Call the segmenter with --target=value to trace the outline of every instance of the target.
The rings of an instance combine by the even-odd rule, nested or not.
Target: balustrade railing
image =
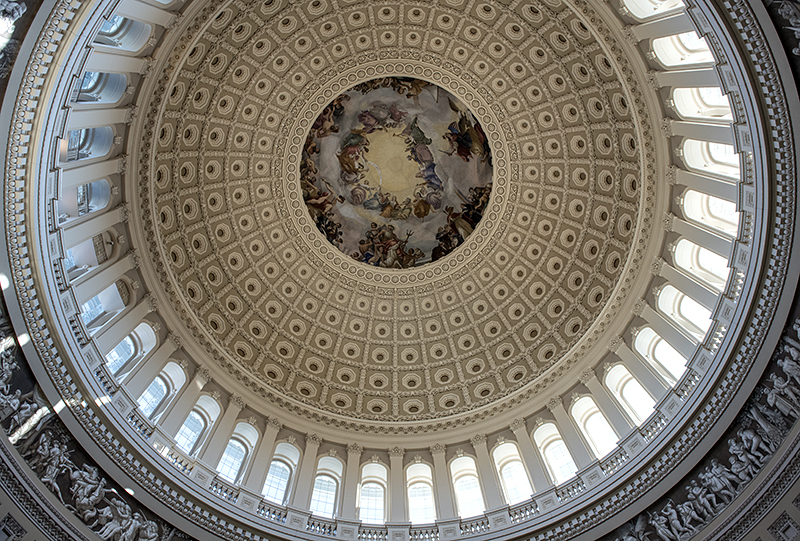
[[[627,453],[622,448],[617,448],[615,451],[608,455],[600,462],[600,466],[606,477],[610,476],[620,468],[628,459]]]
[[[209,490],[221,498],[232,503],[236,503],[239,495],[239,489],[233,486],[226,481],[217,476],[211,483]]]
[[[437,525],[429,525],[427,526],[410,527],[409,537],[410,541],[439,541],[439,531]]]
[[[287,513],[285,508],[262,500],[262,501],[257,507],[256,514],[262,517],[280,524],[285,524]]]
[[[467,521],[461,521],[461,536],[469,536],[489,531],[489,521],[487,517],[483,516]]]
[[[579,478],[575,478],[575,479],[557,487],[556,488],[556,495],[560,502],[565,502],[573,498],[584,491],[586,488],[584,482]]]
[[[336,522],[316,517],[310,517],[307,523],[306,530],[313,533],[324,536],[336,536]]]
[[[520,523],[528,520],[534,517],[538,512],[538,506],[534,500],[530,500],[515,505],[509,509],[510,518],[512,524]]]
[[[370,527],[360,526],[359,528],[358,537],[359,541],[386,541],[388,538],[388,533],[386,527]]]

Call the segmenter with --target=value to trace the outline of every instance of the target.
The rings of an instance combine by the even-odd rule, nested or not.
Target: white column
[[[571,418],[566,411],[560,397],[554,397],[549,400],[547,406],[549,410],[553,413],[557,426],[566,446],[569,450],[574,462],[579,470],[585,468],[595,460],[584,441],[581,437]]]
[[[396,446],[389,449],[390,465],[389,492],[389,518],[388,522],[401,523],[407,521],[405,505],[405,489],[403,463],[403,459],[405,451],[400,447]]]
[[[661,314],[648,305],[645,305],[640,315],[644,320],[648,322],[656,333],[664,339],[686,359],[691,359],[697,347],[696,342],[681,331],[672,323]]]
[[[321,438],[315,434],[310,434],[305,437],[306,443],[305,450],[298,476],[296,487],[292,501],[293,506],[304,510],[309,508],[311,498],[317,459],[317,454],[319,447],[322,442]]]
[[[114,124],[121,124],[125,123],[129,113],[128,107],[122,108],[105,108],[101,109],[97,108],[89,109],[72,109],[68,117],[67,124],[67,130],[75,130],[94,127],[107,126]]]
[[[581,381],[589,390],[596,404],[617,434],[620,439],[624,437],[630,432],[633,427],[623,412],[597,378],[596,373],[593,369],[587,369],[581,376]]]
[[[137,0],[122,0],[114,13],[121,16],[147,23],[155,24],[166,27],[174,18],[174,14],[165,10],[144,2]]]
[[[244,486],[253,492],[258,494],[262,493],[271,463],[277,436],[283,425],[275,419],[269,418],[266,423],[264,434],[259,442],[258,449],[255,454],[250,471],[246,474]]]
[[[445,458],[446,447],[441,444],[436,444],[430,448],[434,464],[434,473],[436,493],[436,499],[438,511],[436,516],[440,519],[451,519],[456,517],[453,492],[450,473]]]
[[[661,399],[669,389],[661,379],[646,365],[644,361],[625,344],[621,343],[613,352],[622,360],[624,365],[634,377],[653,398],[657,401]]]
[[[100,333],[95,335],[93,339],[101,353],[107,354],[138,326],[155,307],[154,299],[148,293],[134,308],[127,312],[120,318],[114,321],[110,327],[102,329]]]
[[[65,226],[62,230],[63,246],[66,248],[70,248],[105,231],[122,222],[122,217],[123,207],[118,207],[104,213],[93,213],[91,218],[73,225],[74,222],[67,222]]]
[[[713,291],[690,276],[666,263],[662,263],[659,270],[659,275],[666,279],[668,283],[674,286],[680,291],[712,312],[718,302],[720,294],[718,291]]]
[[[656,79],[660,87],[686,88],[709,87],[720,87],[719,77],[713,68],[703,68],[701,69],[695,69],[660,71],[655,72]]]
[[[675,180],[676,184],[682,186],[710,195],[733,202],[737,200],[739,187],[736,183],[714,178],[697,173],[680,169],[675,170]]]
[[[552,485],[544,469],[538,453],[530,437],[525,421],[521,419],[516,419],[509,425],[514,434],[521,456],[524,465],[528,473],[534,492],[540,492]]]
[[[78,302],[82,304],[107,288],[113,284],[127,272],[134,267],[129,257],[124,257],[111,264],[103,267],[97,272],[92,275],[91,279],[79,283],[72,288]]]
[[[633,26],[631,30],[636,39],[640,41],[675,35],[696,30],[694,25],[686,12],[681,13],[649,22]]]
[[[115,53],[110,53],[95,50],[90,53],[85,66],[86,71],[106,73],[142,73],[148,61],[143,58],[139,58],[131,56],[125,56]]]
[[[107,177],[114,174],[119,174],[124,162],[122,157],[118,157],[109,160],[67,169],[62,169],[60,180],[61,193],[81,185],[90,183]]]
[[[727,238],[699,226],[676,217],[670,214],[669,225],[669,229],[685,237],[698,245],[708,249],[726,259],[730,258],[731,250],[731,241]]]
[[[203,367],[199,367],[190,383],[182,389],[171,410],[163,418],[159,423],[164,433],[172,437],[176,435],[190,412],[195,405],[204,387],[211,379],[211,375],[207,368]]]
[[[694,121],[670,120],[671,131],[673,136],[682,136],[697,140],[727,144],[733,144],[733,131],[729,124],[713,124]]]
[[[470,441],[476,453],[476,459],[480,483],[483,489],[485,501],[487,506],[485,510],[493,510],[505,505],[504,499],[501,493],[494,464],[488,452],[486,435],[481,433],[473,436]]]
[[[360,473],[360,458],[364,448],[357,444],[351,443],[347,447],[347,460],[342,498],[342,507],[341,516],[346,519],[355,519],[357,504],[356,498]]]
[[[171,335],[156,351],[149,355],[136,369],[131,371],[124,381],[125,386],[132,397],[139,397],[154,379],[162,370],[169,360],[170,356],[176,351],[177,347],[176,342]]]
[[[243,399],[237,395],[232,395],[229,401],[222,418],[216,421],[213,431],[204,447],[199,454],[199,458],[211,468],[215,470],[226,448],[234,429],[239,414],[245,405]]]

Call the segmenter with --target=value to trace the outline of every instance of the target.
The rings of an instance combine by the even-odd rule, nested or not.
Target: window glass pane
[[[728,100],[719,87],[701,87],[699,90],[700,97],[705,104],[711,106],[729,106]]]
[[[433,523],[436,519],[432,488],[426,483],[415,483],[409,487],[409,513],[411,522],[416,524],[423,523]]]
[[[710,155],[713,160],[721,163],[738,167],[739,163],[738,154],[736,154],[732,145],[710,142],[712,143],[708,143],[708,150]]]
[[[85,91],[92,90],[95,86],[99,78],[100,73],[96,72],[86,72],[83,77],[81,84],[81,90]]]
[[[501,470],[501,475],[508,503],[512,505],[530,498],[533,492],[527,477],[527,473],[524,468],[523,464],[519,461],[514,460],[504,465]]]
[[[562,440],[557,440],[546,447],[544,452],[545,458],[555,477],[556,484],[560,484],[574,476],[577,469],[566,446]]]
[[[366,483],[361,486],[360,505],[360,512],[359,516],[363,523],[384,523],[384,491],[383,487],[376,483]]]
[[[738,224],[738,214],[736,210],[736,205],[732,202],[712,196],[709,196],[708,201],[708,208],[711,215],[721,220],[734,224]]]
[[[622,397],[629,407],[629,409],[637,418],[637,424],[640,424],[649,417],[653,410],[655,402],[652,398],[636,380],[630,378],[623,386],[621,390]]]
[[[123,17],[115,15],[110,19],[103,23],[100,29],[100,32],[106,34],[112,34],[116,32],[120,27],[123,23],[125,19]]]
[[[271,464],[262,493],[267,500],[275,503],[282,504],[284,499],[290,476],[290,468],[284,463],[275,459]]]
[[[205,428],[205,423],[202,417],[197,412],[192,411],[189,415],[181,428],[175,438],[176,443],[186,454],[191,452],[198,438]]]
[[[708,50],[708,47],[704,39],[698,36],[694,31],[683,33],[677,36],[681,44],[690,52],[699,52]]]
[[[166,395],[167,391],[166,385],[160,377],[156,377],[150,385],[138,399],[138,404],[140,409],[145,416],[150,416],[156,409]]]
[[[106,355],[107,365],[108,370],[113,374],[116,374],[119,370],[133,355],[135,350],[133,341],[130,337],[126,337],[123,341],[118,344],[113,350]]]
[[[705,270],[724,281],[727,281],[729,273],[728,263],[726,259],[707,249],[700,247],[698,254],[698,261],[700,266]]]
[[[603,415],[599,412],[594,412],[586,421],[585,425],[586,431],[590,438],[594,448],[600,457],[607,455],[612,450],[616,447],[617,438],[616,434]]]
[[[707,331],[711,324],[710,311],[705,308],[692,298],[684,295],[680,301],[679,308],[680,315],[686,319],[701,330],[703,334]]]
[[[484,504],[478,479],[472,475],[466,475],[459,478],[455,483],[455,489],[458,508],[461,517],[471,517],[484,513]]]
[[[243,444],[235,440],[230,440],[222,457],[217,467],[217,470],[220,476],[232,483],[236,482],[239,471],[246,455],[246,450]]]
[[[318,515],[329,518],[333,518],[336,494],[336,483],[334,479],[329,476],[324,475],[320,475],[315,479],[310,508],[311,512]]]
[[[64,258],[64,268],[68,271],[77,267],[77,265],[74,260],[74,256],[71,250],[72,249],[68,249]]]
[[[654,354],[656,361],[662,365],[676,380],[680,379],[685,370],[685,365],[686,361],[680,353],[671,346],[663,339],[659,339],[654,349]]]
[[[82,305],[81,310],[81,318],[84,324],[88,325],[103,313],[103,308],[102,304],[97,296],[95,296]]]

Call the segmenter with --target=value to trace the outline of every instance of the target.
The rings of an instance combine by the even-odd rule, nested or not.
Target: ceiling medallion
[[[489,203],[492,187],[492,154],[488,139],[479,121],[459,99],[439,86],[417,78],[389,76],[359,83],[332,100],[313,123],[304,145],[300,170],[302,196],[311,217],[318,229],[332,245],[356,261],[372,266],[393,269],[416,267],[442,259],[463,243],[479,223]]]

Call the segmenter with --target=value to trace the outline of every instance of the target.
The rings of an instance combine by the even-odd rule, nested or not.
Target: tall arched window
[[[729,102],[719,87],[701,87],[699,88],[677,88],[673,90],[672,97],[676,111],[682,118],[709,121],[718,120],[728,122],[732,121],[732,115]]]
[[[72,99],[77,103],[114,103],[120,100],[123,96],[127,87],[128,82],[127,75],[116,73],[85,72],[77,93]]]
[[[685,139],[681,148],[686,165],[690,169],[713,176],[718,176],[729,180],[740,178],[739,163],[739,158],[732,145],[689,139]]]
[[[485,510],[485,506],[479,481],[475,462],[473,458],[464,456],[452,460],[450,467],[458,511],[460,517],[465,518],[482,514]]]
[[[617,364],[610,369],[606,374],[604,380],[606,386],[635,423],[640,426],[653,412],[655,405],[655,401],[623,365]]]
[[[677,35],[654,39],[652,43],[652,47],[657,59],[667,68],[684,68],[689,66],[714,62],[713,55],[705,39],[699,36],[692,31]]]
[[[198,399],[194,407],[185,420],[175,437],[176,444],[187,454],[191,454],[199,449],[204,437],[206,436],[218,417],[221,409],[216,399],[209,395],[201,395]]]
[[[310,511],[317,515],[329,518],[333,518],[338,505],[338,490],[343,470],[343,466],[340,461],[332,457],[321,457],[318,463],[317,474],[314,483],[311,500]]]
[[[436,515],[434,498],[433,493],[433,480],[431,466],[421,463],[416,463],[409,466],[406,471],[406,477],[408,500],[409,519],[413,524],[432,523],[436,520]]]
[[[107,370],[120,381],[122,375],[154,349],[157,344],[157,337],[151,326],[146,322],[141,322],[134,330],[131,334],[126,337],[106,355]]]
[[[555,484],[560,484],[570,479],[575,476],[577,469],[567,448],[555,424],[551,423],[545,423],[535,430],[533,437],[536,444],[543,458],[548,471]]]
[[[492,453],[496,468],[499,474],[506,501],[512,505],[530,498],[533,492],[528,476],[527,472],[522,462],[516,445],[510,442],[499,445],[495,448]]]
[[[71,283],[84,279],[87,274],[97,269],[102,265],[110,264],[119,250],[115,250],[115,244],[116,235],[110,231],[103,231],[67,249],[62,264],[63,268]]]
[[[690,275],[699,279],[719,292],[724,290],[730,271],[727,260],[713,252],[686,239],[681,239],[675,244],[674,255],[675,265]]]
[[[597,458],[602,458],[614,449],[619,438],[591,397],[585,396],[576,400],[570,408],[571,414],[590,446],[593,452]]]
[[[106,324],[117,314],[123,310],[130,303],[130,291],[124,279],[116,282],[95,296],[83,303],[81,307],[81,318],[90,333],[94,333]]]
[[[682,196],[682,208],[688,220],[704,225],[728,236],[735,236],[738,230],[739,216],[735,203],[693,190],[687,190]]]
[[[69,162],[91,158],[105,156],[112,148],[114,141],[114,133],[111,127],[106,126],[104,127],[86,128],[69,132],[66,141],[64,161]]]
[[[643,327],[636,334],[634,340],[634,350],[640,354],[656,371],[673,384],[678,381],[685,371],[686,367],[686,359],[676,350],[671,346],[650,327]]]
[[[671,11],[677,11],[684,8],[685,4],[680,0],[623,0],[624,7],[638,20],[645,21],[651,18],[665,14]]]
[[[671,285],[665,285],[658,293],[656,301],[658,310],[678,325],[697,341],[702,341],[712,322],[710,311]]]
[[[217,472],[223,478],[232,483],[236,483],[242,475],[246,464],[253,449],[254,449],[259,437],[257,430],[250,424],[246,422],[238,422],[235,428],[223,454],[217,466]]]
[[[111,199],[111,187],[108,179],[102,179],[90,183],[78,185],[75,189],[66,190],[58,200],[58,218],[60,223],[98,211],[103,210],[108,206]]]
[[[359,501],[359,517],[362,522],[369,523],[384,523],[386,500],[385,495],[388,482],[388,470],[384,465],[377,463],[368,463],[362,468]]]
[[[158,375],[138,399],[138,404],[142,414],[148,417],[152,415],[156,410],[156,409],[166,397],[168,392],[168,386],[162,377]]]
[[[131,51],[137,51],[143,47],[147,42],[152,32],[151,25],[116,15],[104,22],[94,40],[94,44]]]
[[[288,489],[292,474],[296,468],[298,463],[300,454],[296,447],[290,443],[282,442],[277,444],[262,492],[265,498],[272,502],[281,504],[285,502],[288,494]]]
[[[106,355],[107,366],[109,371],[112,374],[116,374],[123,365],[135,355],[135,346],[131,337],[127,336],[113,349]]]

